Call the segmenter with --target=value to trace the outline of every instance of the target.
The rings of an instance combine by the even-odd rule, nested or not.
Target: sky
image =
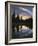
[[[11,15],[12,15],[15,9],[15,14],[21,14],[25,15],[32,16],[32,11],[33,7],[29,6],[31,7],[26,6],[28,7],[24,6],[26,7],[16,6],[11,5],[10,7]]]

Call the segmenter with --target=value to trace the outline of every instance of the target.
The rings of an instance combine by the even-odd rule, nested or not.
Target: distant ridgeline
[[[33,27],[33,22],[32,18],[26,19],[27,20],[22,20],[22,17],[20,21],[18,13],[16,19],[15,16],[15,12],[12,16],[12,19],[13,25],[18,27],[20,24],[20,26],[24,25],[30,28],[31,30]]]
[[[33,27],[33,21],[31,17],[30,19],[26,20],[24,21],[26,22],[24,22],[26,26],[32,29]]]

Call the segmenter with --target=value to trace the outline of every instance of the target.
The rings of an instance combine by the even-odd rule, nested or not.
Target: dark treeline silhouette
[[[18,13],[16,19],[15,16],[15,12],[12,16],[12,20],[13,24],[14,25],[18,27],[18,25],[24,25],[32,29],[33,25],[33,21],[32,18],[31,18],[24,20],[21,19],[20,21]],[[17,30],[18,30],[18,29],[17,28]]]

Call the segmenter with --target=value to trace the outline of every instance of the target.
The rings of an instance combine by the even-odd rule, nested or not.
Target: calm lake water
[[[13,36],[13,38],[32,38],[33,34],[32,29],[29,28],[23,25],[21,29],[21,26],[19,26],[19,32],[17,32],[16,26],[15,28],[15,32]]]

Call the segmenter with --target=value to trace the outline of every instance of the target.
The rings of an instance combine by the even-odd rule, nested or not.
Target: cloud
[[[20,7],[18,8],[24,11],[25,11],[31,15],[32,15],[32,12],[30,10]]]

